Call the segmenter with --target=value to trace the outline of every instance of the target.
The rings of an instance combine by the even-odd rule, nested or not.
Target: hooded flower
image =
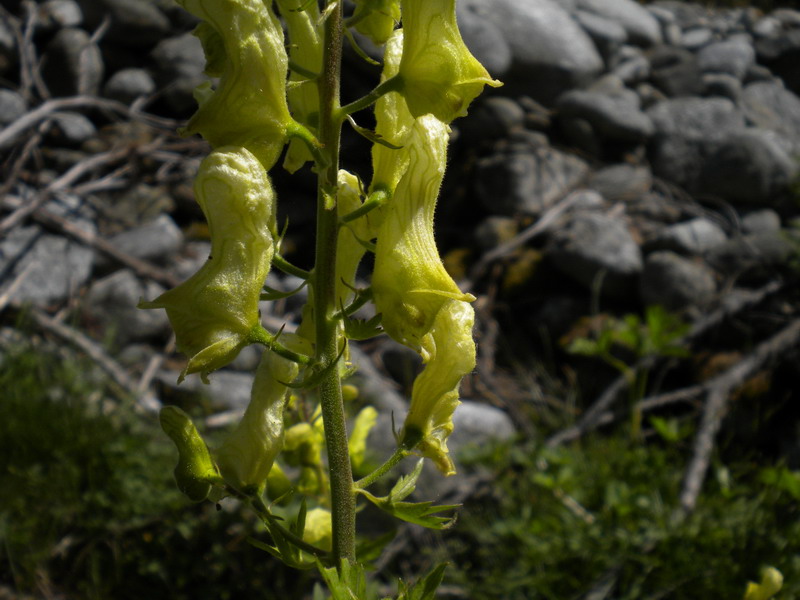
[[[219,86],[213,91],[208,83],[197,89],[196,96],[200,106],[184,131],[189,134],[199,133],[214,147],[231,144],[246,147],[257,156],[267,170],[275,163],[286,139],[287,130],[294,122],[288,110],[285,90],[288,64],[282,27],[270,8],[272,3],[259,0],[178,0],[184,8],[207,23],[196,31],[206,51],[208,60],[208,71],[221,76]]]
[[[284,411],[288,388],[286,384],[298,375],[299,365],[265,349],[255,376],[249,404],[240,422],[216,453],[217,463],[224,479],[236,489],[243,490],[249,487],[260,488],[266,481],[275,459],[283,447],[284,433]],[[299,338],[284,333],[281,337],[281,343],[290,344],[289,337],[300,343]]]
[[[249,341],[251,330],[260,326],[258,304],[262,287],[268,273],[273,255],[274,193],[270,181],[256,157],[244,148],[223,147],[209,155],[201,164],[194,186],[195,195],[208,221],[211,239],[211,254],[200,270],[183,283],[151,302],[140,302],[140,309],[165,308],[175,333],[178,349],[191,358],[180,379],[189,373],[199,372],[204,381],[209,373],[231,362]]]
[[[475,297],[461,292],[442,264],[435,241],[433,231],[434,209],[445,169],[449,127],[429,114],[416,120],[406,146],[401,150],[408,153],[409,165],[398,185],[380,228],[376,248],[372,285],[376,308],[382,315],[382,324],[387,333],[395,340],[420,352],[424,360],[428,361],[428,352],[421,343],[423,338],[430,330],[438,313],[444,304],[452,300],[472,301]]]
[[[370,191],[382,188],[392,194],[408,166],[409,154],[403,148],[407,142],[415,121],[409,110],[403,95],[397,92],[389,92],[378,99],[375,106],[376,132],[383,140],[400,148],[394,149],[378,143],[373,145],[372,152],[373,174]],[[403,47],[403,30],[396,30],[387,43],[384,52],[384,64],[380,82],[387,80],[398,74]]]
[[[316,2],[308,2],[304,0],[277,0],[283,19],[286,23],[289,37],[289,56],[293,63],[312,73],[321,73],[323,52],[319,9]],[[292,71],[289,78],[291,83],[287,92],[288,102],[294,119],[313,131],[317,129],[319,117],[319,93],[316,81],[310,80],[305,76]],[[291,140],[283,165],[292,174],[312,157],[304,141],[296,138]]]
[[[402,0],[402,16],[405,39],[399,73],[403,81],[403,93],[412,114],[416,117],[430,113],[446,123],[466,114],[467,107],[482,91],[485,84],[495,87],[502,85],[499,81],[493,80],[487,71],[469,51],[462,39],[457,25],[455,0]]]
[[[401,14],[400,7],[400,0],[356,0],[356,6],[353,16],[357,21],[355,27],[361,33],[369,37],[376,45],[380,46],[386,43],[400,19]]]
[[[416,379],[413,386],[411,404],[400,439],[405,441],[407,436],[413,442],[421,438],[416,447],[425,457],[430,458],[443,474],[447,476],[456,473],[445,442],[453,430],[452,416],[459,403],[459,387],[462,377],[475,368],[475,346],[472,336],[474,312],[470,304],[455,300],[448,300],[437,315],[431,330],[422,340],[423,353],[429,357],[424,369]]]

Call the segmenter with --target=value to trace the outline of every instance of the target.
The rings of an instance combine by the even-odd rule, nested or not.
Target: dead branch
[[[113,244],[94,233],[86,230],[76,225],[65,218],[40,208],[30,216],[35,220],[45,226],[69,235],[75,239],[104,253],[121,264],[130,268],[140,276],[149,278],[170,287],[174,287],[180,283],[179,279],[173,274],[150,263],[132,256],[116,248]],[[24,204],[19,198],[7,196],[3,200],[3,206],[16,209]]]
[[[146,412],[157,412],[161,407],[161,402],[153,396],[139,390],[137,384],[119,364],[98,344],[77,330],[52,318],[44,311],[35,307],[30,307],[26,312],[38,327],[77,348],[84,353],[91,359],[128,395],[135,399],[138,406]]]
[[[471,269],[468,278],[460,284],[464,291],[470,291],[480,277],[484,275],[487,269],[493,262],[510,254],[519,247],[540,234],[546,232],[555,221],[575,203],[576,195],[569,195],[543,213],[537,221],[508,241],[484,253]]]
[[[758,345],[752,353],[722,374],[714,377],[703,385],[708,391],[700,427],[696,435],[693,447],[693,456],[687,468],[680,497],[680,505],[684,515],[692,512],[695,507],[708,467],[716,436],[724,416],[725,409],[733,391],[743,383],[767,362],[796,346],[800,340],[800,319],[796,319],[776,334]]]
[[[97,108],[107,110],[147,124],[153,127],[172,131],[181,124],[178,121],[157,116],[135,110],[121,102],[87,95],[79,95],[70,97],[47,100],[0,131],[0,149],[11,143],[26,130],[34,126],[61,110],[83,108]]]
[[[607,413],[612,404],[620,398],[628,388],[630,382],[620,374],[584,413],[577,423],[551,436],[544,444],[551,448],[579,438],[585,433],[613,419]],[[782,289],[784,283],[773,281],[756,290],[734,290],[722,298],[720,307],[708,316],[695,322],[689,333],[677,342],[681,344],[687,344],[693,339],[729,317],[750,306],[757,304],[770,295]],[[651,369],[658,362],[658,357],[647,357],[634,364],[633,369]]]

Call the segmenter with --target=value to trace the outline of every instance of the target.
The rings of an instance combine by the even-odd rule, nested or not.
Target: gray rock
[[[639,48],[632,46],[623,46],[609,59],[609,69],[612,74],[620,79],[623,83],[628,84],[637,83],[645,80],[649,77],[651,72],[650,63]]]
[[[751,32],[758,38],[766,38],[775,37],[780,34],[782,27],[780,20],[772,16],[768,15],[760,19],[752,25]]]
[[[448,440],[448,446],[451,452],[457,456],[459,452],[468,447],[486,445],[511,440],[516,432],[513,422],[505,412],[493,406],[468,400],[463,400],[453,415],[454,430]]]
[[[105,17],[110,17],[110,25],[106,37],[115,43],[136,48],[148,48],[166,36],[170,30],[170,22],[154,3],[141,1],[115,0],[79,0],[82,9],[89,28],[93,29],[99,26]]]
[[[548,104],[564,91],[588,83],[603,69],[603,62],[590,38],[560,5],[553,0],[528,0],[521,2],[514,0],[469,0],[463,4],[481,6],[481,13],[501,31],[511,50],[512,62],[505,79],[505,93],[510,95],[524,94]]]
[[[466,0],[457,3],[457,14],[459,29],[464,40],[473,55],[480,61],[493,77],[502,79],[510,68],[512,61],[512,51],[503,34],[502,30],[488,18],[487,11],[491,10],[486,2]]]
[[[513,130],[522,128],[525,121],[525,112],[520,104],[509,98],[497,96],[487,98],[471,108],[467,117],[458,121],[459,132],[468,140],[482,140],[503,138],[508,137]]]
[[[780,231],[781,225],[781,219],[777,212],[771,209],[763,209],[748,213],[742,217],[740,221],[742,232],[745,234],[776,234]]]
[[[780,22],[781,25],[787,29],[800,28],[800,10],[785,8],[778,8],[770,13],[770,16]]]
[[[607,18],[621,25],[625,30],[629,39],[636,44],[644,46],[650,46],[662,43],[661,29],[656,18],[642,6],[633,0],[577,0],[576,6],[581,9]]]
[[[749,123],[758,127],[776,132],[792,142],[795,151],[800,151],[800,98],[796,95],[775,82],[757,82],[746,86],[743,91],[743,102],[745,114]]]
[[[103,92],[106,97],[128,104],[143,96],[150,96],[156,89],[156,84],[149,72],[144,69],[134,68],[127,68],[115,72],[108,80],[104,86]]]
[[[787,192],[789,185],[798,171],[798,163],[789,156],[779,138],[774,132],[753,128],[731,133],[705,161],[699,178],[698,187],[700,191],[717,196],[734,203],[755,204],[769,203]]]
[[[6,89],[0,89],[0,126],[4,126],[14,121],[23,115],[26,111],[26,103],[23,97],[18,93],[14,91]]]
[[[205,58],[200,41],[193,34],[187,33],[178,36],[167,38],[159,42],[153,50],[151,55],[158,67],[156,78],[159,83],[165,86],[165,98],[173,109],[179,111],[187,111],[197,107],[193,95],[196,86],[208,79],[203,73],[205,68]]]
[[[165,310],[143,310],[136,307],[141,298],[153,299],[165,290],[153,282],[143,283],[131,270],[122,269],[106,277],[99,279],[92,284],[86,297],[86,305],[85,314],[87,319],[105,328],[105,340],[111,336],[119,344],[124,345],[166,335],[171,329]]]
[[[8,285],[24,272],[20,285],[11,296],[12,300],[32,303],[39,306],[45,306],[63,301],[74,294],[88,279],[91,272],[94,256],[94,251],[65,237],[46,233],[37,226],[22,226],[11,230],[0,242],[0,282],[0,293],[6,291]]]
[[[93,137],[96,133],[96,128],[93,122],[85,116],[79,113],[67,112],[53,114],[53,123],[52,127],[48,132],[48,138],[60,145],[76,147]]]
[[[792,256],[796,256],[797,250],[796,242],[792,242],[783,235],[770,232],[740,236],[732,239],[716,248],[705,256],[707,263],[724,275],[731,277],[741,277],[746,281],[756,278],[767,272],[767,276],[774,277],[774,273],[770,274],[769,270],[787,263]]]
[[[691,96],[699,94],[703,87],[700,70],[695,55],[687,50],[681,48],[665,46],[660,46],[647,53],[651,68],[651,82],[668,96],[672,97]]]
[[[120,233],[107,240],[118,249],[136,258],[159,263],[166,263],[181,249],[184,239],[184,235],[169,215],[162,214],[152,221],[138,227]]]
[[[787,87],[796,93],[800,95],[800,27],[782,32],[778,37],[761,39],[756,42],[756,50],[759,62],[770,69],[773,74],[781,78]]]
[[[639,166],[622,163],[602,168],[593,172],[590,176],[586,185],[600,194],[609,202],[630,201],[645,195],[651,188],[653,182],[651,170],[645,166]]]
[[[724,138],[744,128],[744,116],[730,100],[722,98],[679,98],[661,102],[648,109],[647,114],[655,124],[655,133],[651,147],[650,157],[654,173],[691,190],[695,188],[706,158],[718,148]]]
[[[80,26],[83,20],[83,14],[78,3],[73,0],[48,0],[39,4],[38,16],[38,25],[47,30],[53,30],[61,28],[77,27]]]
[[[704,96],[717,96],[727,98],[738,105],[741,101],[743,88],[741,81],[737,78],[731,75],[723,73],[707,73],[703,75],[703,82],[705,87]]]
[[[710,44],[702,48],[697,54],[698,65],[701,71],[705,72],[726,73],[742,81],[749,68],[755,63],[755,52],[751,44],[730,40]]]
[[[579,10],[573,13],[573,17],[590,37],[600,51],[603,57],[607,59],[621,46],[627,41],[628,37],[624,28],[618,23],[608,18],[586,11]]]
[[[697,27],[684,31],[681,40],[681,45],[685,48],[689,50],[695,51],[712,42],[713,40],[713,33],[709,28],[703,27]]]
[[[716,278],[714,272],[701,262],[685,258],[668,251],[659,251],[651,254],[646,257],[640,283],[640,294],[645,305],[658,304],[669,310],[676,311],[691,307],[702,307],[710,303],[716,293]]]
[[[705,218],[698,218],[672,225],[660,230],[656,236],[646,244],[647,251],[660,250],[668,250],[675,253],[687,255],[701,255],[726,241],[727,237],[722,228],[712,221]]]
[[[599,93],[591,91],[575,90],[566,93],[559,97],[556,107],[562,117],[567,119],[576,118],[587,121],[601,140],[629,142],[641,142],[647,140],[653,133],[653,123],[640,109],[639,97],[632,90],[622,89],[612,94]]]
[[[558,269],[590,290],[595,290],[599,280],[601,295],[624,298],[636,289],[636,280],[642,269],[642,258],[640,250],[623,221],[602,214],[588,213],[578,215],[565,226],[554,233],[548,248],[547,255]]]
[[[79,94],[96,95],[103,77],[104,67],[101,53],[99,48],[85,31],[75,28],[65,28],[58,31],[46,47],[42,59],[42,76],[50,92],[55,96],[67,96]]]
[[[245,410],[249,403],[254,376],[251,374],[222,369],[209,374],[209,384],[203,384],[198,374],[187,375],[182,383],[177,383],[180,371],[160,371],[156,378],[162,385],[179,393],[189,393],[200,394],[208,398],[212,405],[223,410]]]
[[[585,176],[589,169],[585,162],[574,156],[548,147],[543,148],[515,149],[481,160],[478,165],[478,190],[482,203],[492,214],[513,215],[518,212],[536,214],[545,210],[579,183]]]

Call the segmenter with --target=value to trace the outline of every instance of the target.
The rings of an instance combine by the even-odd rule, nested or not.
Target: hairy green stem
[[[371,473],[353,484],[356,489],[365,489],[381,478],[390,471],[405,458],[410,455],[409,451],[402,447],[396,449],[394,453],[379,467]]]
[[[337,362],[343,342],[336,314],[336,253],[339,225],[336,195],[339,164],[339,149],[342,119],[340,115],[340,85],[343,27],[342,2],[334,0],[329,6],[325,21],[324,36],[323,70],[319,79],[320,107],[319,139],[328,164],[318,166],[317,230],[315,263],[312,282],[314,306],[316,358],[320,364],[327,365]],[[344,558],[355,562],[355,501],[339,369],[334,366],[325,373],[318,388],[324,422],[331,490],[332,536],[332,551],[335,564],[339,565]]]

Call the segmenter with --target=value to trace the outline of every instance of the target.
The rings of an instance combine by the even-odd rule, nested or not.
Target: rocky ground
[[[700,421],[695,455],[701,471],[728,400],[744,383],[767,377],[759,397],[768,399],[792,393],[784,378],[798,358],[800,304],[797,295],[800,171],[800,11],[781,9],[766,15],[754,9],[709,10],[697,4],[663,0],[644,5],[628,0],[459,0],[459,16],[466,42],[504,87],[486,94],[455,127],[451,164],[439,208],[440,241],[448,267],[477,298],[479,361],[476,378],[466,384],[453,445],[535,433],[545,424],[534,414],[574,415],[574,422],[547,439],[555,445],[619,418],[627,379],[563,352],[567,341],[595,336],[611,318],[659,304],[692,325],[680,342],[695,355],[690,365],[639,354],[628,361],[660,373],[643,399],[643,410],[686,410]],[[148,411],[200,385],[198,380],[175,386],[183,358],[175,355],[165,314],[135,309],[140,298],[151,298],[195,271],[209,253],[205,225],[190,191],[193,174],[207,149],[202,140],[181,138],[174,132],[195,108],[192,91],[203,79],[204,58],[190,17],[168,0],[48,0],[41,3],[5,1],[0,12],[0,302],[5,340],[11,340],[23,305],[38,333],[89,355]],[[384,408],[384,427],[389,428],[389,412],[402,412],[413,358],[385,339],[356,352],[362,390]],[[283,248],[289,259],[307,266],[314,183],[275,173],[281,210],[291,225]],[[209,425],[229,423],[246,403],[257,352],[248,350],[204,388],[214,409]],[[297,321],[301,297],[263,305],[264,322],[273,327]],[[349,54],[347,91],[354,96],[369,89],[377,72]],[[367,151],[358,138],[346,139],[343,153],[348,167],[367,176]],[[275,289],[294,290],[296,282],[276,271],[268,281]]]

